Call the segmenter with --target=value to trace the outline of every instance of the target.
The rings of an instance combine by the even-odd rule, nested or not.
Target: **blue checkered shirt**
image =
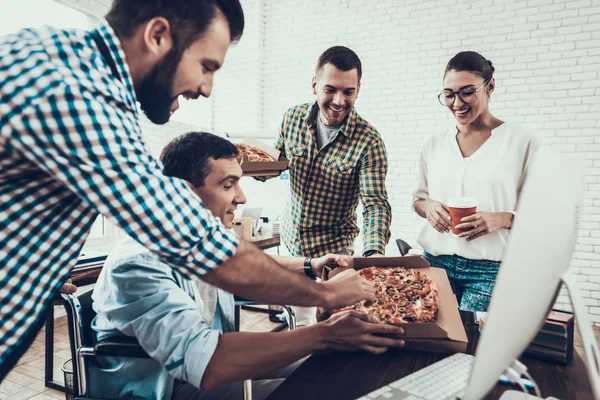
[[[54,295],[68,277],[96,216],[100,213],[186,277],[200,277],[233,255],[239,240],[232,231],[227,230],[202,204],[183,181],[164,176],[159,162],[152,156],[143,140],[139,121],[140,117],[132,80],[122,47],[113,30],[105,22],[98,29],[114,60],[122,80],[115,78],[88,31],[66,31],[45,27],[35,30],[27,29],[0,39],[0,375],[21,351]]]

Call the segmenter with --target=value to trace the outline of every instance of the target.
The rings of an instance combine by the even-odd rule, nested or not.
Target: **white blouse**
[[[451,197],[473,197],[477,199],[477,211],[486,212],[514,212],[525,177],[528,160],[539,145],[539,141],[531,131],[519,125],[505,122],[492,131],[491,137],[474,153],[469,157],[463,157],[456,139],[457,131],[455,127],[428,140],[422,150],[420,158],[418,187],[414,194],[414,201],[421,199],[433,199],[446,204]],[[427,222],[419,235],[418,242],[431,255],[457,255],[471,259],[501,260],[508,240],[509,230],[503,229],[483,236],[469,242],[450,233],[439,233]]]

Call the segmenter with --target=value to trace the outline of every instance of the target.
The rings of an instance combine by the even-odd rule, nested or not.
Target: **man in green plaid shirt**
[[[283,223],[282,236],[292,255],[317,257],[330,253],[353,254],[353,241],[358,234],[356,210],[360,199],[363,205],[364,228],[363,233],[363,255],[383,254],[390,237],[391,209],[387,199],[385,180],[388,167],[387,154],[383,141],[376,129],[356,112],[354,105],[359,92],[362,69],[360,59],[351,49],[336,45],[326,50],[319,58],[312,86],[318,101],[293,107],[286,112],[275,147],[290,160],[291,196]]]

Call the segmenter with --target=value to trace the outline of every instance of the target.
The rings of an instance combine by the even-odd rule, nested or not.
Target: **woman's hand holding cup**
[[[508,212],[500,212],[496,213],[488,212],[478,212],[461,219],[462,223],[456,226],[456,228],[463,231],[458,236],[465,238],[469,241],[501,229],[509,229],[512,224],[513,214]]]
[[[431,199],[425,199],[423,205],[423,210],[428,221],[434,229],[441,233],[448,232],[451,227],[451,218],[448,212],[448,207],[444,204],[438,201]]]

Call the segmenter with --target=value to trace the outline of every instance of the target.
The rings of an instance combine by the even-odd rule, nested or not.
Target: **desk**
[[[398,349],[391,349],[382,355],[377,356],[364,352],[351,353],[337,352],[313,355],[306,360],[267,400],[290,399],[333,399],[338,400],[355,399],[412,373],[444,358],[451,354],[432,353]],[[580,400],[593,399],[591,388],[583,362],[579,354],[574,354],[573,360],[569,366],[560,366],[526,357],[520,357],[540,387],[544,398],[551,395],[563,400],[575,399]],[[467,352],[473,354],[479,337],[478,326],[473,323],[472,313],[461,313],[469,340]],[[498,399],[505,390],[512,389],[512,386],[498,384],[485,399]]]
[[[270,231],[266,233],[262,232],[258,232],[252,242],[259,248],[263,250],[274,247],[278,247],[280,244],[280,234],[274,234]]]

